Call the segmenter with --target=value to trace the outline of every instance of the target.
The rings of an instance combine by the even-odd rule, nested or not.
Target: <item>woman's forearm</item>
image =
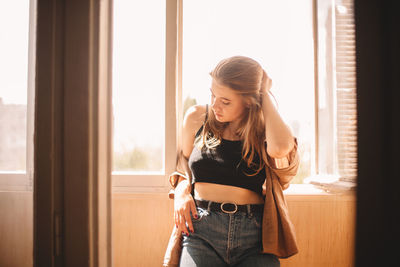
[[[292,150],[294,145],[294,141],[293,136],[290,129],[283,120],[277,110],[273,104],[271,97],[269,93],[262,95],[262,106],[263,114],[265,122],[266,132],[267,152],[270,157],[277,158],[283,158]]]

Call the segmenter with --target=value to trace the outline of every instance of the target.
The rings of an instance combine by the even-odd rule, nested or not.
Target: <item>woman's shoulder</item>
[[[206,113],[207,109],[206,105],[194,105],[187,109],[184,117],[183,124],[184,128],[189,129],[193,131],[195,131],[202,126],[206,117]]]
[[[189,108],[185,114],[183,122],[182,141],[182,145],[183,155],[188,159],[192,151],[196,133],[201,126],[202,126],[205,119],[206,113],[206,105],[196,105]]]

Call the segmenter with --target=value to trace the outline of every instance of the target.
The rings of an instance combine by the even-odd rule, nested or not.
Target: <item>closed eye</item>
[[[221,104],[228,105],[230,104],[230,101],[222,100],[221,102],[223,103]],[[211,88],[210,87],[210,91],[212,99],[215,99],[215,95],[213,93]],[[225,99],[227,98],[222,98]]]

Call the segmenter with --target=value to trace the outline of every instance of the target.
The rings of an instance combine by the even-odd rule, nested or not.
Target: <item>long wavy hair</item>
[[[258,62],[250,58],[242,56],[235,56],[221,60],[214,69],[209,73],[216,82],[230,88],[242,97],[246,108],[243,116],[236,133],[243,142],[242,157],[248,167],[256,171],[250,174],[246,173],[249,176],[257,175],[264,167],[267,159],[265,141],[265,126],[264,117],[262,113],[261,102],[262,97],[261,92],[265,92],[267,78],[267,74]],[[229,122],[224,123],[217,121],[213,112],[209,108],[208,118],[204,125],[202,133],[194,142],[200,147],[214,148],[220,144],[224,130],[228,126]],[[258,155],[259,160],[255,161],[256,155]]]

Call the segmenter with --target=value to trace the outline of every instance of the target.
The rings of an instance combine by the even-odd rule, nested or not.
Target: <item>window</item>
[[[123,190],[131,185],[134,190],[145,191],[150,188],[167,190],[166,177],[169,173],[167,166],[174,166],[178,129],[184,114],[191,105],[208,103],[210,80],[209,73],[219,60],[234,55],[244,55],[257,59],[274,81],[272,91],[276,98],[279,111],[298,139],[301,166],[293,183],[313,182],[316,178],[326,180],[349,179],[354,181],[356,169],[356,127],[354,22],[351,0],[267,1],[256,1],[206,0],[201,2],[179,0],[175,1],[160,1],[152,5],[141,2],[127,4],[120,1],[114,1],[114,64],[113,68],[114,114],[114,188],[119,187]],[[154,105],[154,116],[148,113],[149,104]],[[139,10],[137,15],[131,14]]]
[[[11,2],[3,0],[0,4],[0,32],[2,33],[0,37],[0,92],[0,189],[5,190],[32,190],[33,166],[33,129],[34,85],[35,23],[35,17],[36,1]]]
[[[329,190],[333,190],[337,188],[348,189],[354,188],[357,171],[357,159],[356,82],[355,55],[355,29],[353,5],[353,0],[316,0],[317,28],[317,81],[316,94],[318,119],[316,123],[317,141],[315,176],[308,179],[312,184],[320,185]]]
[[[342,180],[347,181],[355,182],[357,174],[357,135],[356,76],[356,58],[355,35],[355,29],[353,0],[344,0],[342,1],[336,0],[335,12],[336,56],[336,88],[337,92],[336,96],[337,102],[337,120],[338,150],[337,154],[338,162],[338,172]]]
[[[114,1],[114,28],[113,59],[113,87],[115,92],[113,96],[114,124],[114,158],[113,165],[115,171],[160,172],[164,170],[164,107],[165,67],[165,1]]]
[[[166,91],[176,91],[173,87],[166,85],[167,78],[171,71],[166,66],[166,42],[166,1],[162,0],[142,1],[126,1],[114,0],[113,45],[113,143],[114,148],[113,161],[113,190],[141,190],[146,191],[149,187],[153,190],[165,190],[166,182],[165,174],[172,170],[170,166],[175,163],[175,158],[166,155],[176,154],[169,148],[176,143],[167,144],[165,140],[171,140],[171,135],[175,135],[174,131],[166,133],[166,119],[170,114],[165,113],[166,101]]]
[[[207,0],[201,2],[183,1],[183,85],[184,113],[190,105],[197,103],[209,103],[209,89],[211,80],[208,74],[222,58],[238,55],[244,55],[255,59],[261,64],[273,81],[272,93],[276,97],[280,114],[288,124],[299,141],[299,150],[301,161],[300,169],[293,183],[301,183],[304,178],[311,176],[312,160],[311,156],[315,137],[313,132],[314,118],[314,61],[313,38],[313,7],[311,1],[232,1],[228,0],[220,1]]]

